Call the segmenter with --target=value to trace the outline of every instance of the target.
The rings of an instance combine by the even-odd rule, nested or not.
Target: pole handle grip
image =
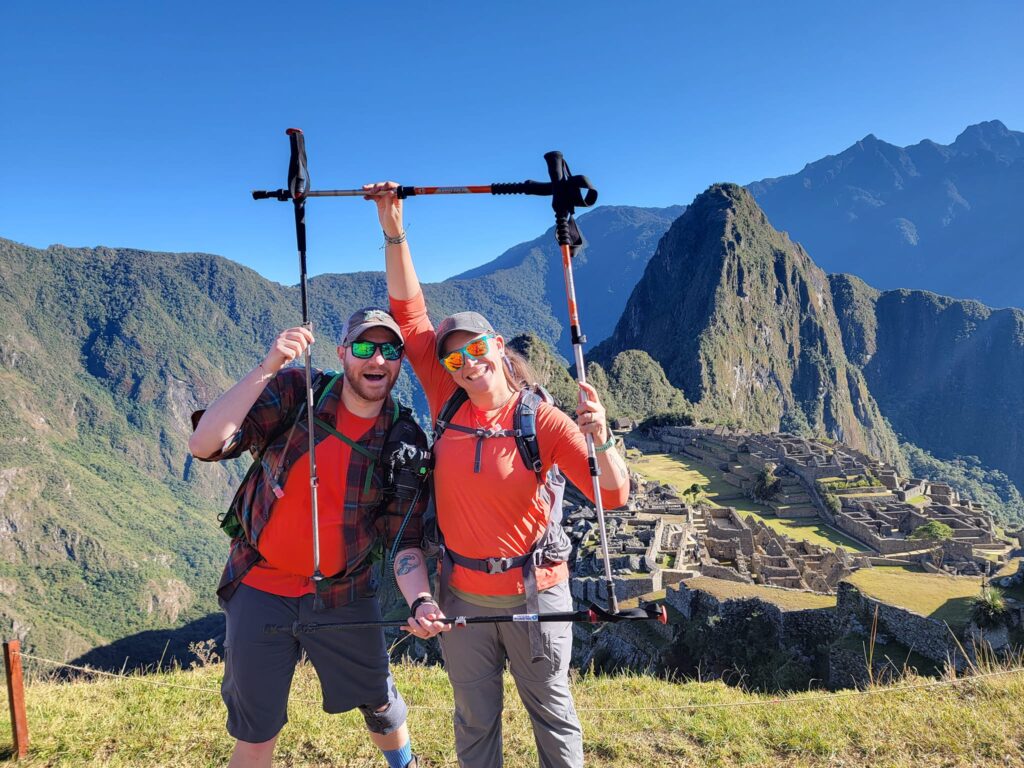
[[[303,132],[296,128],[290,128],[285,131],[290,141],[290,157],[288,175],[288,190],[292,199],[297,202],[303,200],[310,187]]]
[[[280,189],[276,190],[252,190],[252,196],[254,200],[269,199],[276,199],[280,201],[286,201],[290,199],[291,195],[287,189]]]
[[[504,195],[519,194],[541,196],[548,196],[552,194],[552,184],[547,182],[540,182],[531,180],[527,180],[522,182],[506,183],[496,183],[491,185],[491,194],[496,195]]]

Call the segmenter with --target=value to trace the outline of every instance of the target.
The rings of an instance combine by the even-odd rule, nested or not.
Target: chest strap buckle
[[[486,573],[491,574],[503,573],[509,570],[513,564],[510,558],[506,557],[492,557],[485,559],[486,569]]]

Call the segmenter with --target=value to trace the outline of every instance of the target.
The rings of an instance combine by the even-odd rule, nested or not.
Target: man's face
[[[391,362],[384,358],[379,347],[375,349],[373,355],[368,359],[361,359],[354,356],[351,347],[338,346],[338,353],[344,370],[346,386],[350,387],[353,393],[366,402],[379,402],[384,400],[396,382],[401,370],[401,358]],[[396,335],[385,327],[374,327],[359,335],[358,341],[400,343]]]

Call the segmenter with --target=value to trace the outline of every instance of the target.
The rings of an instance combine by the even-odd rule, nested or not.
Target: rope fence
[[[774,697],[770,699],[736,702],[712,702],[676,705],[665,705],[642,707],[589,707],[577,708],[577,712],[644,712],[667,711],[696,711],[708,709],[725,709],[783,705],[801,705],[826,701],[896,694],[976,683],[983,680],[1014,675],[1024,672],[1024,666],[962,677],[905,685],[846,691],[793,698]],[[150,679],[154,676],[129,675],[73,665],[26,653],[20,653],[22,658],[53,666],[100,677],[119,679],[151,686],[178,689],[220,696],[220,689],[179,684]],[[410,705],[408,709],[417,710],[454,712],[453,706]],[[317,700],[291,697],[290,701],[316,705],[322,704]]]

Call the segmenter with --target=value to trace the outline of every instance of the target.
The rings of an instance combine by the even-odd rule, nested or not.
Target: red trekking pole
[[[584,175],[573,176],[560,152],[552,151],[544,155],[551,181],[552,206],[556,222],[555,235],[561,251],[572,343],[578,384],[586,384],[586,376],[582,345],[587,341],[581,329],[573,276],[572,259],[583,245],[583,240],[574,217],[575,206],[588,207],[596,202],[598,195],[597,191]],[[589,467],[593,485],[594,500],[598,521],[601,547],[604,560],[604,574],[609,607],[612,614],[617,614],[619,610],[612,578],[604,512],[599,483],[600,470],[598,466],[593,437],[587,433],[586,440]],[[581,388],[580,401],[585,397]]]

